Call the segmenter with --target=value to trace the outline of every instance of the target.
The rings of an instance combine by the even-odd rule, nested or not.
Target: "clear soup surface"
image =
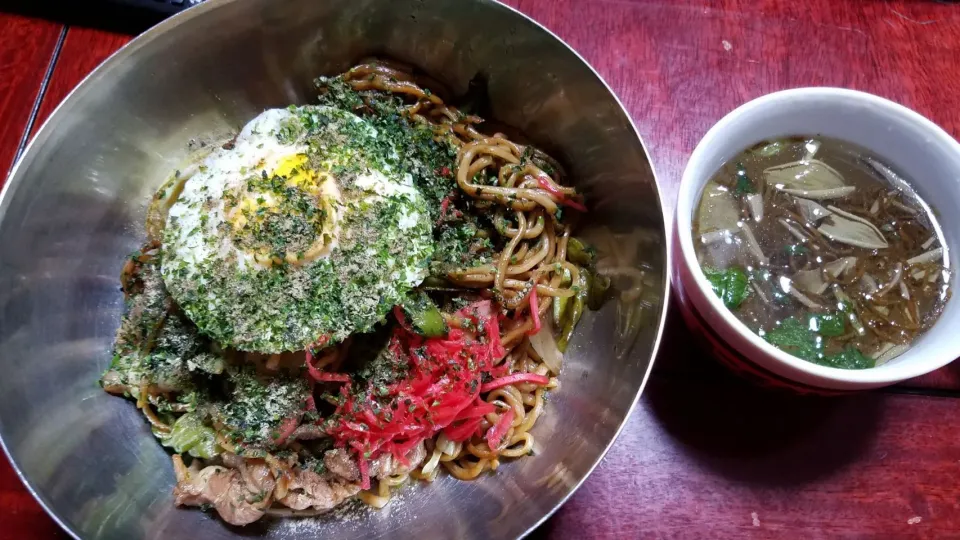
[[[739,320],[771,344],[804,360],[836,368],[861,369],[878,366],[900,355],[937,320],[950,294],[949,260],[934,210],[916,194],[907,180],[869,152],[853,144],[829,138],[802,136],[760,143],[725,163],[704,188],[694,218],[693,233],[698,261],[716,293]]]

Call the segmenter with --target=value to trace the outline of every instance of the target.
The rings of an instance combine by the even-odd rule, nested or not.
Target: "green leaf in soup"
[[[800,255],[808,252],[809,250],[807,247],[801,244],[791,244],[784,246],[784,250],[787,254],[792,255]]]
[[[841,313],[832,313],[830,314],[817,314],[809,315],[807,320],[809,329],[814,332],[826,337],[836,337],[845,334],[845,316]]]
[[[791,317],[782,321],[778,326],[765,334],[764,338],[779,349],[805,360],[814,362],[818,360],[822,351],[822,347],[815,333],[806,325],[796,318]]]
[[[849,346],[841,352],[832,355],[828,355],[816,361],[816,363],[827,366],[844,369],[865,369],[875,367],[875,360],[864,355],[856,347]]]
[[[721,299],[726,307],[732,310],[737,309],[746,297],[747,293],[748,278],[745,272],[739,267],[733,267],[722,270],[704,267],[704,272],[714,291]]]
[[[864,355],[857,349],[851,346],[838,353],[826,355],[823,349],[823,337],[834,337],[844,334],[846,327],[843,312],[828,314],[811,314],[801,319],[791,317],[781,322],[779,326],[763,335],[767,341],[782,350],[807,361],[826,366],[844,369],[864,369],[874,367],[876,361]]]
[[[755,186],[747,174],[745,168],[739,161],[737,164],[737,181],[734,190],[734,194],[739,195],[754,193],[756,192]]]

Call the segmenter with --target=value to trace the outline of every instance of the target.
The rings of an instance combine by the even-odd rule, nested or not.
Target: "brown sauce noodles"
[[[491,264],[451,271],[447,278],[459,287],[490,290],[504,308],[523,312],[500,330],[507,353],[501,361],[509,364],[511,373],[526,372],[552,376],[550,385],[542,387],[527,383],[506,386],[489,392],[484,398],[500,410],[514,410],[514,419],[502,445],[491,449],[479,436],[460,444],[439,440],[442,435],[427,443],[427,457],[423,465],[409,474],[414,478],[430,481],[435,479],[440,466],[460,480],[473,480],[487,470],[496,470],[503,459],[520,457],[533,452],[535,440],[530,431],[543,411],[545,391],[558,385],[555,376],[534,350],[526,334],[535,326],[529,311],[530,290],[535,287],[540,299],[539,316],[546,321],[553,298],[574,296],[571,286],[561,286],[564,269],[570,271],[575,284],[579,268],[566,259],[566,248],[572,227],[556,220],[561,196],[574,196],[576,192],[543,170],[536,162],[548,163],[555,172],[563,170],[550,158],[532,147],[527,158],[528,147],[514,142],[501,133],[486,135],[478,131],[479,117],[461,114],[436,94],[421,87],[412,72],[397,65],[369,61],[353,68],[343,76],[355,90],[402,94],[412,100],[404,112],[410,120],[430,126],[438,138],[443,138],[458,148],[455,176],[463,193],[479,201],[493,213],[497,232],[508,242]],[[361,496],[365,502],[377,506],[385,504],[392,487],[402,484],[406,478],[387,478],[380,481],[378,488]],[[485,168],[495,172],[497,185],[476,185],[472,179]],[[500,413],[489,413],[482,425],[483,431],[496,424]],[[447,317],[452,327],[458,327],[457,321]]]
[[[568,259],[568,247],[575,218],[557,219],[563,205],[583,209],[578,193],[563,184],[563,170],[555,160],[533,147],[521,144],[501,133],[485,134],[478,130],[484,119],[461,112],[441,99],[442,87],[401,65],[383,61],[368,61],[356,66],[342,76],[362,97],[391,94],[405,98],[402,115],[433,130],[436,139],[448,142],[457,149],[455,178],[462,195],[472,198],[490,217],[503,248],[491,258],[491,263],[450,271],[447,278],[460,294],[489,297],[512,314],[501,323],[501,342],[507,353],[495,363],[509,366],[509,373],[530,373],[549,377],[549,384],[517,383],[496,388],[482,397],[497,410],[485,416],[480,426],[480,434],[495,426],[503,413],[510,410],[514,417],[500,445],[492,449],[481,435],[456,444],[440,434],[425,442],[426,458],[413,470],[384,477],[358,496],[370,506],[381,507],[388,502],[392,490],[411,479],[434,481],[441,469],[461,480],[474,480],[486,471],[496,471],[503,461],[533,454],[538,443],[532,431],[544,411],[546,392],[558,386],[558,374],[538,355],[528,335],[536,324],[531,309],[531,290],[539,297],[537,319],[549,322],[553,301],[573,298],[582,268]],[[306,451],[305,442],[326,435],[316,430],[298,429],[282,447],[294,451],[283,458],[270,452],[242,450],[224,434],[224,426],[214,425],[218,445],[229,453],[242,454],[247,463],[266,464],[276,481],[275,491],[257,505],[268,514],[279,516],[311,516],[325,511],[294,511],[278,504],[289,488],[298,455]],[[160,249],[158,223],[162,223],[177,193],[150,206],[151,241],[124,266],[120,279],[127,298],[139,292],[141,267],[155,259]],[[254,363],[265,374],[304,364],[304,352],[278,355],[245,354],[222,350],[232,361]],[[646,271],[632,268],[635,251],[611,265],[611,272],[629,285],[630,303],[640,297],[645,283],[652,289],[655,279]],[[138,390],[137,405],[154,429],[165,434],[172,429],[154,411],[158,398],[166,395],[163,389],[144,380]],[[316,353],[315,368],[333,373],[341,369],[351,344],[349,340]],[[179,482],[197,473],[202,461],[196,458],[188,468],[179,454],[172,459]],[[450,328],[458,328],[464,323],[454,315],[444,314]],[[497,181],[491,185],[475,183],[481,171]],[[103,388],[121,394],[128,389],[112,386],[106,376]],[[639,326],[639,315],[630,325],[634,337]],[[170,310],[178,309],[170,299]]]

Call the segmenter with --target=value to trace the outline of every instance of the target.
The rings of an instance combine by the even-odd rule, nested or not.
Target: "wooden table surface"
[[[605,460],[566,505],[535,534],[534,538],[960,538],[960,367],[954,366],[885,390],[838,398],[803,398],[762,392],[732,377],[695,346],[678,316],[671,315],[652,379],[624,431]],[[594,65],[626,104],[650,150],[664,191],[667,210],[671,212],[685,160],[707,129],[733,107],[763,94],[789,87],[827,85],[870,91],[913,108],[958,136],[960,125],[960,4],[904,0],[514,0],[510,3],[550,28]],[[130,36],[19,15],[0,14],[0,170],[6,171],[33,131],[72,88],[102,60],[129,40]],[[32,499],[4,459],[0,457],[0,539],[66,537]]]

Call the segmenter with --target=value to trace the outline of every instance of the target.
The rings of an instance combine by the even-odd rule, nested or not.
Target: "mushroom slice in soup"
[[[821,142],[814,139],[809,139],[804,142],[804,148],[805,152],[804,154],[803,161],[807,161],[812,160],[820,148]]]
[[[816,225],[830,214],[831,212],[816,202],[812,200],[797,197],[795,199],[797,207],[802,217],[809,223],[813,225]]]
[[[876,361],[876,365],[878,366],[888,362],[907,351],[909,348],[909,344],[896,344],[884,342],[877,351],[870,355]]]
[[[820,269],[812,269],[810,270],[803,270],[794,274],[791,279],[795,287],[811,294],[820,295],[827,289],[829,283],[823,279]]]
[[[804,233],[792,225],[786,220],[781,218],[778,221],[791,235],[801,242],[805,242],[809,240],[809,237]]]
[[[936,249],[928,251],[920,255],[914,257],[907,260],[907,264],[911,265],[934,262],[942,258],[943,248],[936,248]]]
[[[798,271],[791,279],[796,287],[814,295],[822,295],[830,284],[825,280],[820,269]],[[844,257],[823,265],[823,271],[832,277],[836,278],[856,265],[857,257]]]
[[[738,227],[738,222],[740,218],[740,213],[734,196],[727,188],[714,182],[709,182],[704,189],[698,209],[697,222],[698,233],[702,234],[722,230],[735,231]]]
[[[748,250],[761,265],[765,265],[769,264],[769,259],[763,252],[751,228],[745,222],[741,226],[741,232]]]
[[[844,244],[870,249],[884,249],[888,247],[888,243],[880,230],[867,220],[833,206],[828,206],[826,207],[833,213],[819,226],[817,230],[832,240]]]
[[[818,310],[823,310],[825,307],[802,294],[796,287],[792,287],[786,292],[791,296],[797,300],[802,304],[807,307],[811,309]]]
[[[857,257],[849,256],[847,257],[842,257],[824,265],[824,269],[833,277],[835,278],[845,273],[849,270],[855,267],[858,261]]]
[[[762,196],[759,194],[754,193],[752,194],[746,194],[745,199],[751,215],[754,221],[758,222],[762,221],[764,213],[764,204]]]
[[[721,230],[716,230],[702,234],[700,237],[702,243],[708,245],[717,243],[721,241],[728,241],[732,234],[730,230],[723,229]]]
[[[857,189],[853,186],[848,186],[840,173],[822,161],[815,159],[792,162],[768,168],[763,171],[765,181],[773,187],[786,193],[810,199],[821,200],[839,198],[849,195]]]
[[[879,286],[875,279],[869,274],[864,274],[861,278],[860,283],[863,290],[867,295],[871,295],[875,293],[879,290]]]
[[[877,291],[876,296],[878,297],[883,295],[890,291],[901,283],[903,272],[903,263],[897,262],[893,268],[893,274],[888,282],[885,284]]]
[[[877,173],[898,191],[913,192],[909,183],[887,166],[875,159],[865,155],[861,160]]]

